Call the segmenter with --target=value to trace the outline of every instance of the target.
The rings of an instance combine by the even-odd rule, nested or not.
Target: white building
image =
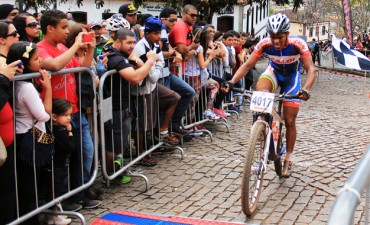
[[[213,17],[212,24],[219,30],[224,32],[228,30],[232,30],[248,32],[257,36],[264,37],[266,33],[264,28],[269,14],[269,1],[267,0],[265,6],[261,7],[259,4],[249,5],[245,6],[241,4],[234,6],[233,11],[222,14],[215,14]],[[75,20],[84,23],[89,23],[95,20],[100,20],[109,17],[110,14],[117,13],[120,6],[127,3],[132,3],[132,1],[112,0],[104,0],[105,3],[103,7],[97,8],[95,4],[95,0],[84,0],[82,6],[78,8],[75,1],[71,1],[67,3],[57,4],[57,9],[66,12],[71,12]],[[147,2],[145,1],[139,9],[143,13],[148,13],[158,17],[160,12],[166,5],[166,3],[160,2]],[[7,3],[14,4],[15,0],[1,0],[1,4]],[[44,8],[40,8],[39,11],[45,10]]]

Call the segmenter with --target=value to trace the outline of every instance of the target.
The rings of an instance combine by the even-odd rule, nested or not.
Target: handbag
[[[48,122],[45,123],[46,131],[45,133],[34,126],[25,133],[21,139],[20,148],[17,152],[18,157],[28,165],[30,166],[34,166],[38,167],[43,166],[49,163],[53,159],[54,151],[54,137],[51,131],[50,126]],[[38,122],[36,120],[35,124]]]
[[[5,145],[1,137],[0,138],[0,167],[4,164],[7,158],[7,150]]]

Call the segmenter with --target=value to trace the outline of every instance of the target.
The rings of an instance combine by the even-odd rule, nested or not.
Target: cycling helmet
[[[130,23],[124,18],[123,18],[122,14],[118,13],[113,15],[108,19],[106,20],[107,24],[107,28],[106,26],[107,31],[116,31],[120,29],[121,28],[130,29]]]
[[[267,29],[266,31],[269,33],[275,33],[273,34],[289,32],[290,26],[290,21],[288,17],[284,14],[279,13],[275,15],[273,15],[268,18]]]

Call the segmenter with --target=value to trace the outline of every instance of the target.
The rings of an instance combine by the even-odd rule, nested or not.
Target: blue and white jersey
[[[270,59],[270,65],[277,73],[282,74],[291,74],[299,71],[302,65],[301,59],[306,57],[311,56],[309,49],[305,41],[298,37],[293,36],[289,36],[287,42],[286,46],[281,50],[276,50],[273,45],[269,36],[263,39],[256,45],[255,49],[252,54],[260,58],[262,57],[264,53],[268,55]]]

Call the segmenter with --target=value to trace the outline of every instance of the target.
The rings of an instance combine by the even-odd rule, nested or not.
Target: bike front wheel
[[[264,150],[267,136],[266,131],[266,126],[262,123],[257,123],[251,134],[248,146],[244,163],[244,169],[242,178],[241,193],[241,202],[243,213],[248,216],[251,216],[256,210],[259,198],[262,191],[262,185],[264,174]]]

